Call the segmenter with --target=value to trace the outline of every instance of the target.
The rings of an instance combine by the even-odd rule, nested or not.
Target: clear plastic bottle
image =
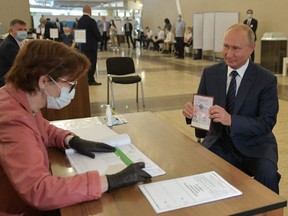
[[[109,104],[107,104],[106,107],[106,125],[108,126],[112,126],[112,112],[111,108]]]

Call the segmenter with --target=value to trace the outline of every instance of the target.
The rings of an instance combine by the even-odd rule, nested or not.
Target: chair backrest
[[[125,75],[135,73],[135,68],[133,59],[130,57],[109,57],[111,58],[107,58],[106,63],[107,74],[116,75]]]

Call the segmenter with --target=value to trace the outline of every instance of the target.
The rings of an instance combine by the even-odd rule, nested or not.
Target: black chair
[[[196,129],[195,127],[195,135],[197,139],[197,142],[200,143],[201,143],[203,139],[204,139],[207,134],[207,131],[199,129]]]
[[[109,90],[111,89],[112,104],[111,106],[114,110],[115,106],[114,97],[113,84],[113,83],[120,84],[136,84],[136,102],[138,102],[138,84],[139,82],[141,86],[142,98],[142,103],[143,107],[145,106],[144,101],[144,96],[142,79],[139,75],[135,73],[135,68],[133,59],[130,57],[110,57],[112,58],[107,58],[106,62],[107,76],[107,104],[111,104],[110,103],[109,95],[110,96]]]

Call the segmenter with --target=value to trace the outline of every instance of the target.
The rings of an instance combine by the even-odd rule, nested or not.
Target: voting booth
[[[282,73],[283,61],[283,57],[287,57],[287,38],[285,34],[281,32],[266,32],[261,39],[261,66],[262,66],[276,74],[280,74]]]

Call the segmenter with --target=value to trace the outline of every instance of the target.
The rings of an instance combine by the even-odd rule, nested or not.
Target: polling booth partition
[[[234,24],[239,23],[239,12],[206,12],[204,13],[195,13],[192,15],[193,23],[193,50],[197,50],[197,52],[202,51],[203,56],[202,57],[207,59],[216,60],[217,56],[217,53],[222,52],[223,44],[223,36],[228,27]]]

